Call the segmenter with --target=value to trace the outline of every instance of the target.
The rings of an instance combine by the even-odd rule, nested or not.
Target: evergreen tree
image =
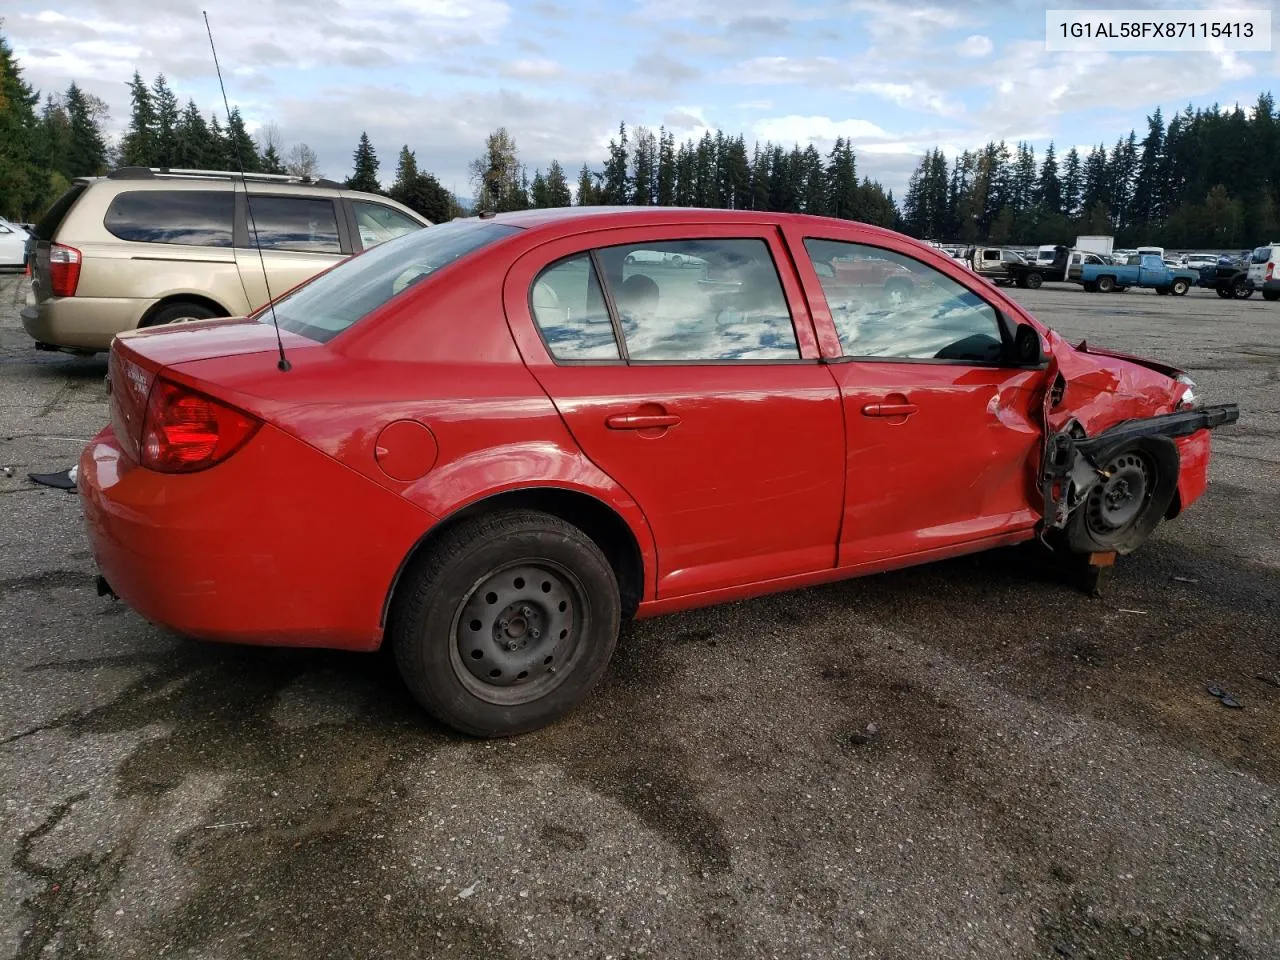
[[[546,192],[547,206],[557,208],[570,206],[572,202],[572,197],[564,170],[558,160],[553,159],[550,163],[546,177]]]
[[[362,133],[353,155],[354,167],[353,175],[347,179],[346,186],[350,189],[370,193],[381,193],[381,187],[376,174],[380,165],[366,131]]]
[[[750,209],[752,196],[751,181],[751,167],[743,136],[724,140],[723,157],[719,165],[721,176],[720,195],[723,203],[731,209]]]
[[[583,206],[600,205],[599,190],[597,184],[598,176],[593,173],[588,165],[584,163],[579,172],[577,191],[576,205]]]
[[[828,212],[830,216],[845,219],[855,219],[858,212],[858,183],[855,158],[851,143],[839,136],[829,156],[827,163],[828,193]]]
[[[1040,167],[1035,193],[1035,202],[1040,212],[1041,218],[1055,217],[1064,214],[1063,197],[1063,186],[1060,178],[1054,144],[1051,140],[1047,148],[1044,159]]]
[[[181,167],[176,158],[177,150],[177,128],[179,121],[179,107],[177,97],[169,87],[165,77],[162,73],[157,75],[152,87],[152,101],[155,118],[155,133],[152,159],[155,165],[163,167]]]
[[[238,107],[234,107],[230,113],[226,139],[228,158],[231,164],[229,169],[239,171],[242,165],[246,173],[262,172],[257,148],[247,131]]]
[[[39,96],[23,80],[19,66],[5,37],[0,34],[0,212],[7,218],[22,220],[41,203],[48,188],[48,176],[36,162],[39,147],[35,109]]]
[[[533,178],[530,189],[530,196],[532,207],[539,209],[551,207],[546,179],[543,175],[541,169],[537,169]]]
[[[669,207],[676,203],[676,160],[674,136],[664,128],[660,128],[656,202],[660,206]]]
[[[230,159],[228,142],[216,113],[210,115],[208,134],[205,139],[204,158],[197,166],[205,169],[216,170],[228,170],[234,168],[234,161]]]
[[[189,100],[175,126],[172,165],[178,168],[189,169],[203,168],[208,163],[213,151],[210,146],[211,134],[201,112],[193,100]]]
[[[528,200],[522,167],[519,163],[516,142],[505,127],[500,127],[486,138],[485,153],[471,162],[472,178],[477,187],[477,209],[503,212],[528,208]]]
[[[419,174],[416,157],[405,143],[400,151],[395,175],[395,179],[389,192],[390,197],[400,202],[404,202],[401,198],[411,189]]]
[[[130,85],[131,115],[129,127],[120,144],[120,161],[122,165],[147,167],[160,165],[155,161],[157,128],[157,120],[150,89],[136,70]]]
[[[633,162],[633,178],[631,196],[631,203],[638,206],[649,206],[655,202],[657,191],[658,144],[654,135],[643,126],[635,131]]]
[[[811,142],[803,152],[800,160],[801,178],[803,185],[802,199],[800,204],[802,212],[810,215],[823,216],[827,213],[826,173],[821,155]]]
[[[65,94],[65,106],[69,122],[68,173],[69,177],[98,176],[105,172],[107,161],[107,153],[105,139],[91,100],[73,81]]]
[[[1068,218],[1074,218],[1079,215],[1083,191],[1083,172],[1078,150],[1073,146],[1068,152],[1064,161],[1062,180],[1062,211]]]
[[[1152,116],[1148,116],[1148,132],[1142,142],[1133,189],[1132,210],[1134,224],[1144,232],[1151,230],[1153,226],[1163,223],[1165,218],[1163,209],[1164,191],[1160,182],[1165,164],[1164,155],[1164,123],[1161,111],[1158,107]]]
[[[608,158],[604,167],[603,197],[602,201],[604,205],[625,205],[631,200],[631,178],[629,174],[629,157],[627,132],[625,123],[620,123],[618,137],[610,141]]]
[[[764,150],[757,142],[754,148],[751,169],[751,196],[750,209],[764,211],[769,210],[771,173],[770,167],[773,154],[772,144],[767,144]],[[823,184],[823,205],[825,210],[825,184]]]
[[[276,150],[275,144],[269,142],[260,157],[259,168],[265,174],[282,175],[286,173],[286,169]]]

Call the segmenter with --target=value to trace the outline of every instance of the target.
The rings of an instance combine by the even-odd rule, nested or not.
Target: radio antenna
[[[278,369],[285,373],[290,370],[291,366],[286,357],[269,283],[268,274],[258,232],[253,214],[243,159],[238,138],[232,138],[238,167],[245,193],[246,208],[262,270],[268,301],[279,352]],[[228,120],[228,133],[232,124],[230,107],[219,65],[207,11],[202,11],[209,38],[219,84]]]

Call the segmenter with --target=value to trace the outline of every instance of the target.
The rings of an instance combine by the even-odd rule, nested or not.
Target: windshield
[[[1253,264],[1265,264],[1269,261],[1271,254],[1271,247],[1260,247],[1254,250],[1251,260]]]
[[[459,261],[471,253],[519,231],[516,227],[490,222],[463,220],[428,227],[383,243],[330,269],[276,303],[275,316],[280,328],[322,342],[328,341],[415,283]],[[263,309],[252,315],[261,322],[271,322],[271,311]]]

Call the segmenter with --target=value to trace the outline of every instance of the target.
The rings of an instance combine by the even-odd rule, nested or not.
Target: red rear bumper
[[[192,638],[238,643],[371,650],[381,645],[383,608],[399,566],[434,519],[411,504],[267,424],[245,448],[207,472],[168,476],[135,466],[121,450],[110,427],[102,431],[82,453],[77,481],[93,552],[100,571],[116,595],[146,619]]]

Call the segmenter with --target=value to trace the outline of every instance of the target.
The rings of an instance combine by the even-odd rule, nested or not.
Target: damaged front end
[[[1072,417],[1053,429],[1051,411],[1062,402],[1068,383],[1055,368],[1044,400],[1043,419],[1045,435],[1040,475],[1043,517],[1040,539],[1052,548],[1051,537],[1074,553],[1128,553],[1145,540],[1159,523],[1178,494],[1181,460],[1178,441],[1239,420],[1237,404],[1194,406],[1187,379],[1176,377],[1187,387],[1180,408],[1170,413],[1126,419],[1090,436],[1079,420]]]

